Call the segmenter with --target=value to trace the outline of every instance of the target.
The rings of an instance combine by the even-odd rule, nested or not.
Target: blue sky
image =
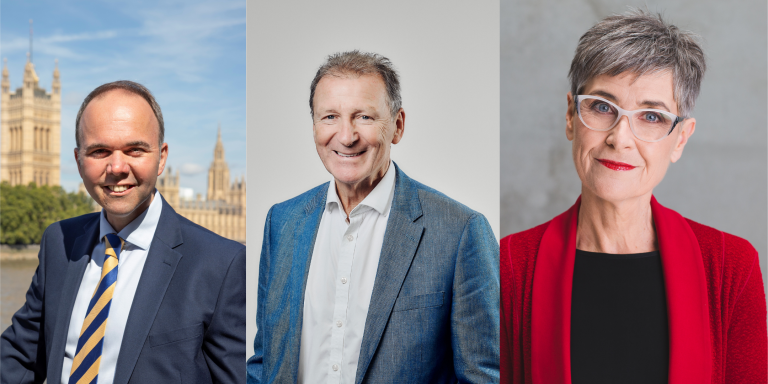
[[[245,92],[246,66],[245,37],[245,0],[193,1],[80,1],[72,2],[3,0],[0,7],[0,56],[7,58],[12,90],[20,86],[29,43],[29,19],[34,19],[33,61],[42,87],[50,92],[55,58],[59,61],[62,89],[61,183],[66,190],[76,190],[80,180],[73,157],[75,116],[83,98],[97,86],[110,81],[125,79],[142,83],[153,92],[163,111],[169,154],[168,163],[175,173],[181,170],[180,185],[205,195],[207,186],[207,170],[212,160],[217,128],[219,122],[232,179],[246,174],[246,133]]]

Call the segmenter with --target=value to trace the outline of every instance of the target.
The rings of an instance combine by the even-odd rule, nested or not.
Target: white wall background
[[[486,216],[499,238],[499,1],[413,1],[401,0],[370,2],[335,0],[317,2],[307,1],[249,2],[247,9],[247,247],[247,324],[248,356],[253,355],[252,342],[256,334],[255,320],[259,257],[265,217],[271,206],[300,194],[330,179],[315,150],[308,104],[310,81],[328,54],[354,49],[376,52],[388,57],[400,72],[403,103],[407,115],[403,141],[393,147],[392,158],[410,177],[442,192]]]

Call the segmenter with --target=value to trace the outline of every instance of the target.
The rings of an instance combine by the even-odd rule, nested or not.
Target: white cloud
[[[206,171],[206,169],[202,166],[197,164],[191,163],[184,163],[180,168],[180,173],[184,175],[189,176],[200,174]]]

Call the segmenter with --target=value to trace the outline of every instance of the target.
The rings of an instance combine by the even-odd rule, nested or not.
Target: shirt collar
[[[140,215],[120,231],[116,234],[128,243],[136,246],[144,250],[149,249],[156,228],[159,220],[162,209],[162,197],[156,189],[153,199],[149,207]],[[103,239],[105,235],[116,232],[106,219],[103,208],[100,215],[100,239]]]
[[[386,215],[393,201],[395,182],[395,168],[393,162],[390,160],[388,169],[381,181],[376,186],[350,214],[350,216],[361,209],[357,209],[362,206],[371,208],[377,211],[379,214]],[[335,185],[335,179],[331,179],[326,201],[326,209],[331,204],[336,204],[337,208],[341,209],[342,205],[339,199]]]

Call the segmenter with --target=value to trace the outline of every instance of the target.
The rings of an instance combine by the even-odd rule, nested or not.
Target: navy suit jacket
[[[223,238],[178,215],[164,200],[161,214],[131,307],[116,366],[114,383],[243,383],[246,377],[242,365],[245,357],[245,245]],[[69,322],[77,293],[93,247],[99,242],[99,213],[93,213],[51,224],[46,230],[41,241],[38,267],[26,296],[26,304],[13,316],[12,325],[0,336],[0,383],[42,383],[47,377],[50,384],[60,381]]]
[[[364,330],[355,383],[452,383],[456,382],[493,383],[499,380],[499,247],[486,218],[438,192],[409,178],[396,166],[395,190]],[[255,355],[248,360],[248,383],[293,383],[297,381],[304,295],[311,258],[329,187],[326,183],[292,199],[272,207],[267,217],[259,267],[257,310],[257,333],[254,343]]]

